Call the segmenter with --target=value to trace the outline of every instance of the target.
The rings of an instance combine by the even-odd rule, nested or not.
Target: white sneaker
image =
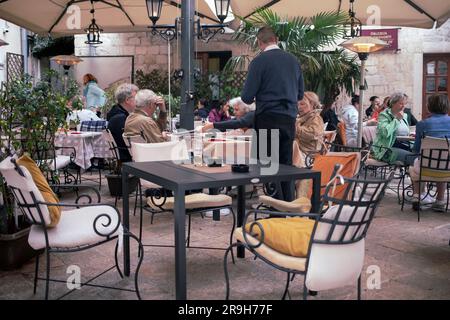
[[[435,198],[434,198],[429,195],[422,194],[420,197],[421,201],[420,199],[421,204],[431,204],[435,202],[436,201]]]

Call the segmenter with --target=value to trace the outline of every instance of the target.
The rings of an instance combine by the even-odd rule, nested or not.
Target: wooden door
[[[427,101],[429,96],[435,94],[444,94],[448,97],[450,90],[450,85],[449,81],[450,75],[450,54],[429,54],[424,56],[424,69],[423,76],[424,74],[423,85],[423,95],[422,114],[425,119],[429,114],[427,107]]]

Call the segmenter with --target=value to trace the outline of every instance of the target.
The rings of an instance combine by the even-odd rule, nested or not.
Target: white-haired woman
[[[378,160],[390,163],[398,161],[408,164],[412,164],[414,159],[413,154],[409,149],[409,146],[397,141],[397,136],[408,136],[410,132],[407,116],[404,111],[404,109],[407,103],[407,97],[405,93],[398,92],[391,95],[389,102],[388,108],[379,115],[378,120],[377,135],[374,141],[373,148],[374,157]]]
[[[235,120],[231,120],[206,124],[202,129],[203,133],[211,129],[216,129],[222,131],[231,130],[235,130],[232,132],[228,132],[228,134],[240,135],[244,134],[248,129],[253,128],[254,118],[255,114],[254,112],[255,108],[254,104],[250,105],[245,104],[240,97],[229,100],[229,105],[233,108],[236,119]]]
[[[167,113],[164,99],[162,97],[158,96],[151,90],[145,89],[138,92],[135,97],[136,105],[135,111],[129,115],[126,121],[124,131],[124,135],[137,135],[142,134],[147,143],[155,143],[164,142],[168,140],[166,133],[164,132],[167,121]],[[157,121],[153,120],[153,115],[159,106],[159,113]]]

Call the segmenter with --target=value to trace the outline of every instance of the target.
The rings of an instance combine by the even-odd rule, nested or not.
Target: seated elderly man
[[[255,115],[255,108],[254,104],[250,105],[245,104],[240,97],[229,100],[229,105],[233,108],[236,119],[235,120],[231,120],[212,123],[209,123],[202,127],[202,131],[205,132],[213,128],[218,130],[223,131],[234,129],[234,131],[228,133],[239,135],[245,134],[248,129],[253,128],[254,119]]]
[[[139,88],[132,84],[128,84],[126,83],[121,85],[116,89],[115,93],[115,97],[117,104],[108,112],[107,116],[108,124],[108,128],[111,132],[118,147],[119,154],[121,162],[127,162],[131,161],[131,156],[122,137],[124,130],[126,120],[130,113],[134,112],[135,106],[135,96]]]
[[[166,133],[162,131],[165,130],[167,121],[167,115],[165,103],[163,98],[158,96],[152,90],[144,89],[146,90],[141,90],[137,93],[135,98],[136,102],[136,107],[134,112],[130,114],[125,123],[124,134],[128,136],[137,135],[141,134],[147,143],[157,143],[164,142],[168,140]],[[153,115],[159,106],[159,113],[157,122],[153,119]]]

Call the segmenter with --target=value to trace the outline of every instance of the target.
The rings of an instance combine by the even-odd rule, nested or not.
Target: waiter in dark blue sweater
[[[280,49],[277,44],[278,40],[276,35],[270,27],[264,26],[259,30],[257,35],[258,45],[262,52],[259,56],[253,59],[249,67],[248,74],[241,96],[244,103],[250,104],[256,101],[256,108],[254,125],[258,138],[258,159],[265,157],[260,152],[260,143],[267,143],[268,157],[270,157],[271,143],[270,132],[275,129],[279,131],[279,160],[280,164],[292,165],[292,157],[293,143],[295,136],[295,123],[298,112],[297,103],[304,98],[304,82],[301,67],[296,57]],[[294,181],[281,183],[281,189],[276,193],[276,198],[288,201],[295,200],[295,192]],[[263,138],[258,131],[263,129],[268,130],[267,141],[259,141]]]

